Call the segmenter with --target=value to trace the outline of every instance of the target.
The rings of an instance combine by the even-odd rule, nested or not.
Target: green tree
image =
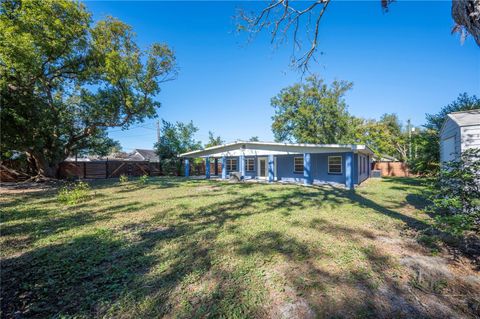
[[[58,164],[68,156],[83,152],[101,152],[115,144],[107,137],[107,127],[128,128],[131,124],[141,122],[146,118],[154,117],[160,103],[153,98],[160,92],[160,83],[175,77],[175,59],[172,51],[165,44],[152,44],[148,50],[141,50],[135,42],[131,27],[116,19],[110,17],[93,25],[91,15],[80,2],[66,0],[5,0],[0,3],[0,93],[2,138],[1,150],[12,149],[25,152],[40,176],[55,176]]]
[[[206,148],[214,146],[221,145],[225,143],[220,136],[215,136],[213,132],[209,131],[208,133],[209,135],[209,139],[206,145],[205,146]]]
[[[164,172],[171,172],[180,173],[181,165],[181,161],[177,156],[181,154],[190,151],[201,149],[202,146],[200,141],[195,140],[194,136],[198,129],[198,128],[194,126],[193,122],[185,123],[179,122],[173,123],[162,120],[162,124],[160,141],[155,144],[156,153],[159,155],[161,165]]]
[[[408,134],[403,128],[401,122],[396,114],[383,114],[379,120],[358,118],[352,117],[348,126],[350,127],[350,134],[347,143],[353,143],[366,144],[378,155],[389,155],[397,158],[401,160],[406,160],[407,156],[408,142]]]
[[[253,136],[248,140],[251,142],[259,142],[259,137],[257,136]]]
[[[306,79],[306,83],[298,84],[282,89],[280,93],[270,101],[275,110],[275,114],[273,118],[272,130],[277,141],[295,141],[301,143],[342,143],[347,136],[349,128],[348,127],[350,116],[347,111],[347,106],[343,97],[345,93],[352,87],[352,83],[344,81],[335,81],[329,86],[316,76],[311,76]]]
[[[435,183],[431,189],[432,193],[431,197],[432,203],[428,208],[432,211],[438,214],[436,220],[442,228],[446,228],[453,231],[453,233],[460,234],[465,230],[475,229],[480,231],[480,148],[472,148],[464,151],[458,160],[447,162],[442,164],[442,169],[436,178]]]

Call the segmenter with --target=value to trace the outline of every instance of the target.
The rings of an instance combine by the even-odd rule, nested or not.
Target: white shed
[[[472,110],[450,113],[444,123],[440,132],[440,161],[445,162],[457,159],[462,152],[470,148],[480,148],[480,109],[476,109]]]

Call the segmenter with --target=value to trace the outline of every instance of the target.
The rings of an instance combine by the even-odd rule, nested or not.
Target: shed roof
[[[201,150],[184,153],[179,156],[182,157],[203,157],[210,156],[214,157],[229,156],[237,156],[242,155],[251,156],[255,155],[260,156],[273,154],[274,155],[300,154],[305,153],[318,153],[341,152],[347,152],[349,151],[360,152],[373,155],[373,151],[365,145],[349,144],[310,144],[288,143],[266,142],[236,141],[235,142],[211,147]]]
[[[472,110],[456,112],[455,112],[448,114],[449,119],[450,118],[456,123],[460,126],[463,126],[480,125],[480,109],[476,109]]]

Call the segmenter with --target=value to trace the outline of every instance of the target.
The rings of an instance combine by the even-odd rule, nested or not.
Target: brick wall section
[[[407,165],[403,162],[375,162],[373,168],[375,170],[380,170],[381,172],[381,176],[392,177],[406,177],[411,176],[408,170],[408,169]]]

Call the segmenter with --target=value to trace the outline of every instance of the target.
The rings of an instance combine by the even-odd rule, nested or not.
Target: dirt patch
[[[379,237],[375,240],[384,250],[397,257],[402,269],[403,277],[396,292],[384,287],[378,290],[384,297],[391,300],[390,305],[399,309],[408,309],[403,300],[410,299],[410,305],[414,304],[420,307],[416,309],[428,317],[449,317],[453,318],[464,317],[480,317],[480,276],[471,260],[450,254],[447,249],[442,249],[433,256],[430,251],[410,237]]]
[[[32,193],[43,192],[56,189],[66,183],[62,181],[55,181],[53,182],[49,182],[41,183],[31,182],[9,183],[0,183],[0,195],[8,195],[23,194]]]
[[[220,191],[221,189],[222,188],[216,185],[206,185],[204,186],[200,186],[195,188],[195,192],[201,193],[202,192],[211,192]]]

